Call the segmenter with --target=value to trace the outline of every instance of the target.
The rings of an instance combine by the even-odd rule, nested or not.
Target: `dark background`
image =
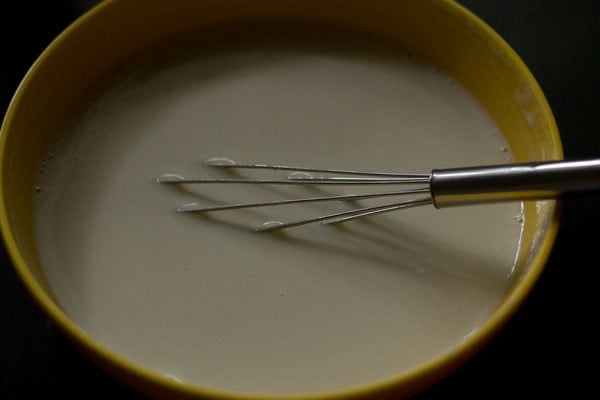
[[[598,228],[600,224],[600,195],[591,198],[567,199],[557,241],[543,275],[524,305],[501,333],[473,359],[450,377],[418,396],[420,400],[454,398],[496,398],[533,396],[541,398],[563,394],[568,398],[597,397],[596,381],[600,372],[598,344],[600,331],[597,326],[600,285]],[[520,55],[536,77],[547,97],[556,117],[567,158],[600,157],[600,119],[598,115],[600,87],[600,0],[461,0],[464,4],[500,33]],[[61,396],[86,397],[91,394],[131,399],[139,396],[88,362],[65,340],[40,311],[16,276],[4,247],[0,248],[0,399],[22,399],[54,394]],[[50,41],[78,16],[98,1],[92,0],[56,1],[0,1],[0,115],[4,114],[13,92],[28,68]]]

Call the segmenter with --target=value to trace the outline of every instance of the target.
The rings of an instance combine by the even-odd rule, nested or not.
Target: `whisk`
[[[287,171],[292,173],[283,179],[232,178],[187,178],[173,174],[163,174],[156,179],[158,183],[171,184],[237,184],[290,185],[401,185],[405,189],[392,191],[381,191],[365,194],[338,195],[255,202],[235,203],[207,206],[197,203],[190,203],[178,207],[176,211],[185,213],[194,212],[199,213],[258,207],[281,206],[297,203],[328,201],[347,201],[385,197],[403,196],[404,200],[384,205],[365,207],[288,222],[270,221],[256,228],[260,232],[279,230],[319,222],[330,224],[425,205],[432,205],[438,209],[447,207],[516,200],[545,199],[555,198],[564,193],[580,191],[591,191],[600,189],[600,159],[593,159],[570,161],[554,161],[468,167],[462,168],[434,169],[429,173],[411,174],[302,167],[272,164],[242,164],[226,158],[211,158],[203,163],[207,167],[231,170],[257,169]]]

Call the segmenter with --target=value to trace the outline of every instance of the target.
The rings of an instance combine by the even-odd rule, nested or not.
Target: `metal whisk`
[[[541,199],[555,198],[564,193],[579,191],[591,191],[600,189],[600,159],[524,163],[444,169],[436,169],[424,174],[405,174],[302,167],[267,164],[239,164],[230,159],[215,158],[205,161],[204,166],[225,169],[255,169],[289,171],[294,172],[284,179],[216,178],[189,179],[173,174],[163,174],[156,179],[158,183],[173,184],[252,184],[275,185],[403,185],[405,189],[364,194],[340,195],[245,203],[235,203],[207,206],[197,203],[186,204],[177,208],[177,212],[209,212],[258,207],[279,206],[297,203],[328,201],[344,201],[397,196],[412,196],[408,199],[380,206],[366,207],[289,222],[271,222],[257,228],[261,232],[288,228],[317,222],[334,223],[430,204],[436,208],[516,200]],[[317,177],[308,174],[324,174]]]

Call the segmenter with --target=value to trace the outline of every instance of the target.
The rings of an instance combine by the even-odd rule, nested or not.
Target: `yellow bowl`
[[[32,196],[37,168],[56,132],[81,101],[105,75],[168,38],[191,32],[208,24],[250,18],[292,18],[348,26],[390,39],[423,56],[450,73],[464,85],[488,111],[505,135],[514,153],[515,161],[548,160],[562,158],[560,139],[549,107],[538,85],[521,60],[499,36],[470,12],[452,1],[434,0],[370,0],[310,0],[289,2],[270,0],[229,0],[169,1],[150,0],[124,1],[110,0],[102,3],[73,24],[51,44],[35,63],[21,84],[10,106],[2,126],[0,148],[0,213],[3,235],[16,269],[30,292],[55,324],[90,358],[107,371],[141,391],[156,397],[203,398],[225,398],[238,397],[196,386],[181,384],[132,363],[99,344],[66,315],[54,299],[36,252],[32,216]],[[317,398],[407,397],[441,379],[479,350],[502,326],[520,305],[536,281],[550,252],[558,225],[557,207],[554,202],[532,203],[525,205],[525,225],[520,256],[509,291],[493,314],[476,333],[450,351],[391,380],[350,391],[322,395]]]

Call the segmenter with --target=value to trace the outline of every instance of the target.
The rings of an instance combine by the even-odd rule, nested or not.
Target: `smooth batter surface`
[[[439,210],[430,206],[383,215],[338,226],[306,226],[278,234],[255,234],[250,228],[267,220],[284,220],[345,209],[349,204],[315,204],[286,208],[233,211],[205,217],[173,212],[183,203],[267,200],[293,195],[351,193],[359,189],[222,186],[176,187],[156,184],[155,177],[167,172],[193,177],[222,175],[200,164],[209,157],[227,157],[242,162],[267,162],[309,166],[399,172],[428,172],[433,168],[508,162],[511,154],[491,119],[459,84],[427,63],[363,35],[263,26],[241,25],[211,34],[207,32],[181,46],[172,45],[123,74],[124,78],[106,88],[72,120],[42,163],[36,196],[38,252],[49,281],[65,311],[89,334],[126,358],[173,379],[222,390],[259,394],[303,394],[340,390],[388,379],[454,347],[485,321],[505,291],[518,248],[522,222],[520,203]]]

